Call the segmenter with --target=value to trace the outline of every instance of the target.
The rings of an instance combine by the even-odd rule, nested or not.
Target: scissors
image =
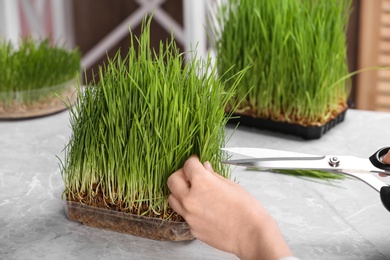
[[[390,176],[390,165],[383,162],[383,158],[390,149],[390,147],[385,147],[380,149],[367,159],[352,156],[322,155],[321,156],[306,154],[288,152],[270,149],[237,147],[238,148],[221,148],[225,151],[253,157],[251,158],[223,161],[222,163],[264,170],[280,169],[320,170],[341,173],[359,179],[380,193],[381,202],[387,210],[390,211],[390,186],[386,183],[373,175],[372,173],[380,174],[380,176]]]

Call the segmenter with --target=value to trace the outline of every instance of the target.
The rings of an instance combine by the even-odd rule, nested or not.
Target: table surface
[[[64,209],[55,194],[63,185],[57,156],[63,158],[62,150],[68,141],[71,131],[68,119],[68,111],[53,115],[29,120],[11,121],[0,121],[0,259],[237,259],[232,255],[215,249],[197,240],[186,242],[161,242],[89,227],[67,220]],[[390,215],[381,204],[379,194],[367,185],[355,179],[348,179],[332,182],[304,179],[275,173],[246,171],[242,168],[234,168],[233,175],[239,183],[261,201],[277,221],[287,241],[297,256],[302,259],[390,259]],[[240,126],[233,134],[227,146],[257,147],[286,150],[305,153],[350,155],[368,157],[379,148],[390,145],[390,113],[351,110],[347,112],[345,121],[326,133],[321,139],[308,141],[297,137]],[[233,127],[227,126],[228,133],[233,133]]]

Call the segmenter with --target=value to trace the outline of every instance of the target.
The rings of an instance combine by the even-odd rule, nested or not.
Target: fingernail
[[[205,161],[207,162],[204,162],[204,167],[209,171],[213,172],[213,169],[211,163],[209,161]]]

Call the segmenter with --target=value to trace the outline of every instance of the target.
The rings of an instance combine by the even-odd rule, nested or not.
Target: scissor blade
[[[377,173],[383,173],[389,175],[390,173],[373,166],[369,159],[352,156],[344,156],[332,155],[320,156],[316,155],[293,152],[272,149],[241,147],[235,147],[231,148],[222,148],[222,150],[229,152],[251,157],[247,159],[231,160],[222,163],[237,165],[247,167],[253,167],[261,169],[297,169],[343,171],[362,173],[374,172]],[[330,162],[334,157],[340,162],[336,164],[331,164]]]
[[[379,192],[383,186],[388,186],[388,184],[368,173],[380,173],[390,175],[390,172],[378,168],[372,165],[369,159],[365,159],[352,156],[338,156],[330,155],[320,156],[282,151],[269,149],[257,148],[224,148],[225,151],[253,157],[253,158],[223,161],[223,163],[240,166],[260,169],[265,170],[299,169],[304,170],[320,170],[337,172],[351,176],[361,180]]]
[[[233,153],[242,155],[257,158],[265,158],[286,157],[296,157],[300,158],[301,157],[305,158],[310,157],[317,157],[319,156],[309,154],[299,153],[286,151],[271,149],[260,148],[242,147],[234,147],[230,148],[223,148],[221,149],[230,153]]]
[[[329,164],[324,163],[324,156],[319,156],[315,157],[285,157],[284,158],[278,157],[259,158],[255,158],[232,160],[224,161],[223,163],[240,166],[252,168],[263,169],[308,169],[315,170],[313,169],[324,170],[329,170]]]
[[[223,163],[246,167],[262,169],[297,169],[334,171],[345,172],[365,173],[366,174],[370,172],[381,173],[386,173],[386,172],[372,165],[368,159],[364,159],[352,156],[338,156],[329,155],[325,156],[294,157],[279,157],[257,158],[253,158],[233,160],[224,161]]]

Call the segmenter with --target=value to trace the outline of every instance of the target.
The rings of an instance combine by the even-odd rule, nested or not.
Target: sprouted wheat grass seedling
[[[308,126],[321,126],[347,108],[347,101],[349,94],[349,73],[347,65],[345,32],[348,20],[351,1],[329,0],[325,1],[317,0],[227,0],[222,7],[218,6],[215,13],[213,31],[218,62],[218,71],[225,71],[235,65],[226,75],[233,74],[245,67],[251,65],[237,89],[237,100],[245,99],[234,112],[258,118],[262,118]]]
[[[172,212],[167,203],[168,189],[166,183],[170,174],[182,167],[185,160],[192,154],[199,155],[201,161],[209,160],[221,175],[228,178],[229,170],[219,162],[227,156],[220,149],[225,143],[225,125],[227,120],[224,109],[228,102],[232,98],[236,84],[226,88],[216,75],[216,71],[211,65],[210,59],[203,61],[196,58],[185,61],[184,54],[179,52],[173,37],[165,43],[160,43],[158,52],[153,51],[150,44],[150,27],[151,17],[143,25],[141,36],[137,38],[130,34],[131,43],[128,53],[123,59],[119,53],[99,70],[100,81],[95,83],[95,87],[86,87],[70,112],[70,119],[73,133],[65,151],[65,160],[62,166],[62,173],[66,188],[65,192],[67,200],[104,208],[141,215],[166,219],[172,218]],[[237,80],[243,73],[238,73]]]

